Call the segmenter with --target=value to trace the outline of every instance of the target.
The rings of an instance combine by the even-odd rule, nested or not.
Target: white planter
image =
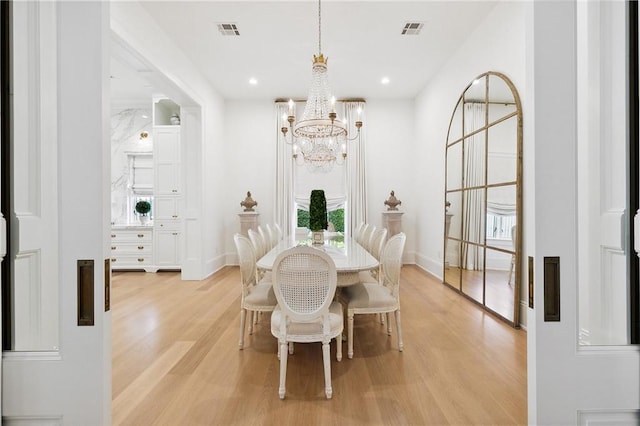
[[[312,231],[312,244],[317,245],[323,245],[324,243],[324,232],[325,231],[322,230],[318,231]]]

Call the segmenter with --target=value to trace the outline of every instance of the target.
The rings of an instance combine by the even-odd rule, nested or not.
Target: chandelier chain
[[[318,0],[318,46],[319,44],[318,53],[320,54],[322,53],[321,44],[321,0]]]

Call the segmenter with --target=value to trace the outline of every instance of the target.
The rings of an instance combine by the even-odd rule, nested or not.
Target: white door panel
[[[625,2],[562,2],[531,2],[528,43],[532,48],[527,72],[530,77],[528,88],[529,133],[535,146],[535,157],[530,163],[535,170],[535,182],[530,188],[534,194],[535,252],[535,310],[528,310],[528,349],[529,423],[542,425],[599,424],[637,424],[640,411],[640,353],[637,346],[627,345],[627,289],[625,244],[623,222],[625,201],[626,81],[624,57]],[[560,321],[545,321],[544,260],[546,256],[560,257]],[[600,346],[613,343],[619,346]]]
[[[11,252],[5,261],[12,261],[13,344],[11,350],[3,352],[2,397],[2,424],[53,424],[88,425],[109,424],[111,395],[110,316],[104,312],[104,259],[109,257],[109,224],[107,215],[109,203],[108,152],[108,62],[109,6],[107,2],[13,2],[13,65],[12,212]],[[78,326],[78,260],[94,260],[93,275],[86,276],[93,284],[94,326]]]

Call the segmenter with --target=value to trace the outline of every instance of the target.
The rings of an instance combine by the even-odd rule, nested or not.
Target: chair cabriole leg
[[[398,349],[401,353],[403,350],[402,330],[401,329],[401,320],[400,309],[399,309],[395,311],[395,318],[397,330],[398,348]]]
[[[348,350],[348,358],[351,359],[353,358],[353,332],[354,318],[354,314],[351,310],[348,313],[348,330],[347,334]]]
[[[287,354],[288,356],[287,342],[283,340],[280,344],[280,376],[279,395],[280,399],[285,399],[286,368],[287,370]]]
[[[240,316],[241,321],[240,328],[239,345],[239,349],[243,349],[244,339],[244,334],[246,318],[246,311],[245,309],[241,309],[241,318]]]
[[[327,400],[332,398],[331,372],[330,359],[329,341],[323,343],[323,358],[325,381],[325,391]]]

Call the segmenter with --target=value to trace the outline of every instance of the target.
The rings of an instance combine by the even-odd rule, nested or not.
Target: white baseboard
[[[442,280],[442,270],[443,266],[442,262],[436,259],[417,253],[415,255],[415,264],[428,273],[434,276],[440,280]]]

